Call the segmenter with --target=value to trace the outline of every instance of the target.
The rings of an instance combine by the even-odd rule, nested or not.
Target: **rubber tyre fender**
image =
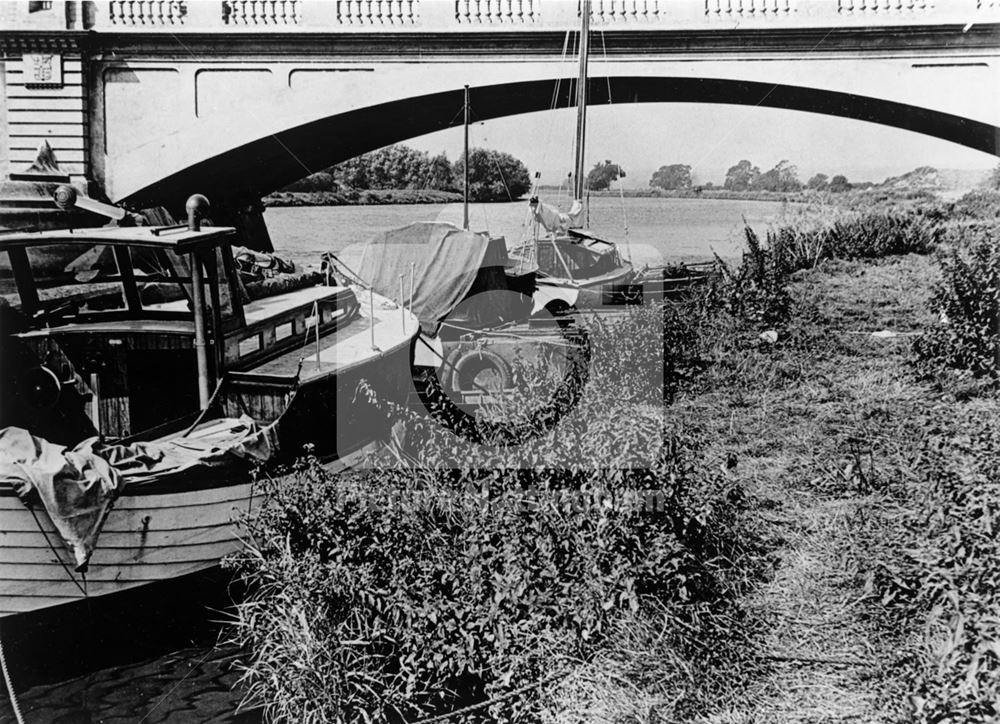
[[[470,379],[475,379],[475,374],[488,369],[495,369],[499,375],[501,389],[506,389],[512,386],[512,372],[508,363],[500,354],[487,349],[464,349],[460,348],[448,357],[444,366],[446,382],[445,389],[459,394],[474,389],[470,386],[466,388],[460,386],[463,377],[474,371]]]

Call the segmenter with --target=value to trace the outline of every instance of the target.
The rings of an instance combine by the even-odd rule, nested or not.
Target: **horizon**
[[[719,104],[677,104],[622,104],[591,107],[588,111],[586,169],[606,160],[620,164],[625,172],[623,188],[647,188],[649,179],[659,167],[676,163],[691,165],[694,185],[723,185],[727,170],[744,158],[765,172],[785,159],[795,166],[802,184],[817,173],[842,174],[852,183],[879,183],[926,165],[943,172],[986,174],[998,165],[999,158],[936,138],[873,123],[798,111]],[[473,123],[470,127],[470,145],[508,152],[525,163],[532,175],[540,171],[542,185],[558,186],[572,167],[572,145],[576,109],[565,108]],[[400,143],[434,155],[443,152],[452,160],[462,156],[462,131],[459,127],[412,138]],[[653,160],[649,148],[659,148]],[[706,127],[717,132],[706,135]]]

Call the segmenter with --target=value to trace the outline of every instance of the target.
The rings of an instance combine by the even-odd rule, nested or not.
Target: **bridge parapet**
[[[476,31],[570,30],[577,26],[581,5],[580,0],[111,0],[97,1],[66,0],[46,4],[22,3],[1,3],[0,18],[7,27],[18,29],[56,30],[91,29],[99,31],[136,33],[179,32],[259,33],[264,32],[370,32],[374,30],[458,33]],[[651,29],[676,31],[727,30],[742,28],[874,27],[994,22],[1000,17],[1000,0],[591,0],[593,27],[629,30]]]

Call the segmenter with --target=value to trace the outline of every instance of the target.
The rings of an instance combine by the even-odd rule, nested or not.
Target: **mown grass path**
[[[910,502],[895,492],[908,474],[917,435],[908,434],[910,419],[931,393],[906,368],[912,334],[935,321],[925,302],[936,270],[927,257],[909,256],[872,262],[835,262],[797,275],[792,287],[794,320],[775,345],[723,339],[715,345],[712,367],[671,408],[680,424],[701,430],[710,442],[708,452],[759,501],[760,531],[764,541],[763,575],[744,602],[762,632],[753,642],[761,667],[737,683],[721,709],[705,717],[703,722],[875,722],[896,720],[905,706],[906,637],[913,635],[886,621],[872,582],[882,555],[900,540],[898,533]]]

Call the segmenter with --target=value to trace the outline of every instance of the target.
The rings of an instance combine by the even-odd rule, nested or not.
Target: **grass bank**
[[[990,371],[953,369],[971,359],[982,361],[993,332],[979,321],[997,316],[997,283],[978,295],[979,277],[993,269],[988,213],[957,221],[918,209],[895,208],[748,235],[748,256],[690,304],[640,310],[593,332],[597,343],[578,414],[513,453],[508,446],[466,446],[432,431],[396,465],[358,475],[332,477],[306,464],[290,480],[269,482],[270,502],[252,523],[257,544],[235,564],[257,591],[241,610],[236,635],[251,653],[245,681],[273,717],[299,721],[417,720],[481,702],[477,717],[506,721],[680,721],[718,724],[825,721],[993,721],[999,689],[1000,557],[993,523],[1000,518],[997,441],[1000,408]],[[620,504],[634,494],[664,502],[652,511]],[[917,340],[933,340],[934,356],[914,353]]]

